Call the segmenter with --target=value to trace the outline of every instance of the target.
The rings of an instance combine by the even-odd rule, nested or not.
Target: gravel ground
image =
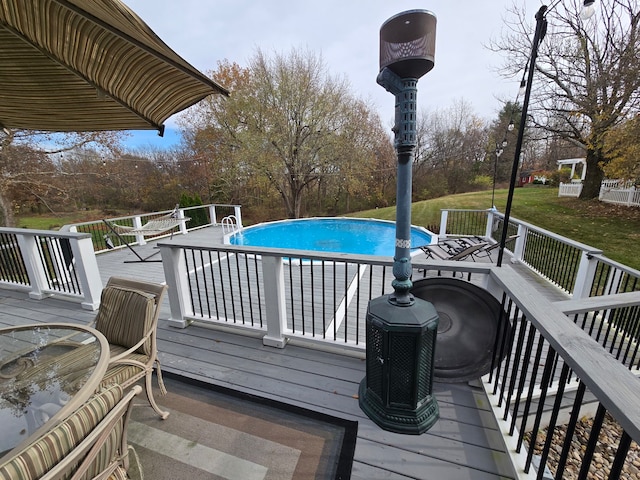
[[[588,477],[590,479],[607,479],[614,459],[617,447],[621,434],[621,429],[611,417],[606,415],[595,451]],[[582,462],[583,453],[586,447],[592,423],[592,418],[584,418],[578,424],[572,442],[571,450],[562,479],[568,480],[577,479]],[[623,471],[621,479],[640,480],[640,448],[636,442],[632,442]],[[547,461],[548,468],[555,475],[556,469],[566,434],[566,426],[558,426],[555,430],[552,446]],[[543,430],[538,436],[534,449],[534,453],[539,455],[543,448],[547,430]],[[528,444],[530,433],[525,435]]]

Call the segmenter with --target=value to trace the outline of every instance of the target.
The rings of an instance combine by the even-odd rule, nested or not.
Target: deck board
[[[184,329],[178,329],[168,326],[169,308],[166,300],[161,310],[158,337],[162,369],[295,405],[360,422],[352,475],[353,479],[475,479],[515,478],[498,428],[483,390],[472,382],[458,384],[436,383],[433,390],[440,409],[440,418],[427,433],[420,435],[401,435],[382,430],[363,413],[358,404],[358,386],[365,374],[365,363],[362,357],[310,349],[291,342],[283,350],[264,346],[259,332],[249,335],[241,335],[234,331],[196,323]],[[78,303],[53,297],[42,300],[30,299],[25,292],[0,289],[0,325],[58,321],[89,323],[96,314],[82,309]],[[97,258],[103,284],[113,275],[128,276],[150,281],[164,282],[162,263],[123,263],[136,257],[127,249],[100,254]],[[220,242],[221,234],[219,230],[205,229],[162,241],[179,243]],[[563,298],[560,293],[536,283],[535,288],[552,300]],[[144,256],[153,251],[153,243],[142,247],[135,247]]]

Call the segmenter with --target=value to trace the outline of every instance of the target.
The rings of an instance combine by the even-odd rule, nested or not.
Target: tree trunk
[[[293,193],[293,211],[294,215],[292,218],[297,219],[301,217],[302,195],[300,191],[297,191]]]
[[[8,200],[2,192],[0,192],[0,226],[11,227],[15,226],[15,220],[13,214],[12,202]]]
[[[586,175],[583,183],[583,187],[579,198],[583,200],[587,200],[599,197],[600,189],[604,174],[599,164],[603,160],[600,152],[588,149],[586,159]]]

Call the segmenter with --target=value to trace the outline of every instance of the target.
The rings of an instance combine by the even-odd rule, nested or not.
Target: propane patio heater
[[[366,375],[360,384],[359,403],[362,410],[381,428],[398,433],[420,434],[426,431],[437,421],[439,412],[436,400],[432,393],[434,357],[438,322],[438,314],[432,304],[411,294],[411,213],[412,167],[416,145],[417,81],[434,67],[436,17],[428,10],[410,10],[398,14],[387,20],[380,29],[380,69],[377,82],[395,96],[395,144],[398,164],[396,210],[396,237],[393,273],[395,278],[392,283],[394,293],[371,300],[368,306],[366,321]]]

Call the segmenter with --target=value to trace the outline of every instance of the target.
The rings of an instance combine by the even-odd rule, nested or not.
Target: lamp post
[[[539,45],[544,37],[547,29],[547,22],[546,17],[547,13],[557,6],[562,0],[558,0],[549,7],[542,5],[535,15],[536,25],[531,50],[529,62],[527,66],[527,76],[523,101],[521,116],[516,144],[508,194],[504,217],[497,262],[497,266],[501,266],[508,232],[508,228],[518,168],[522,147],[533,78]],[[589,18],[594,12],[593,6],[596,0],[584,0],[581,15],[583,19]]]
[[[371,300],[368,305],[366,321],[366,375],[360,384],[359,403],[362,410],[381,428],[398,433],[419,434],[429,429],[438,419],[439,409],[432,391],[434,355],[438,320],[437,312],[431,303],[413,296],[410,291],[413,285],[411,281],[411,178],[416,143],[417,80],[434,67],[436,17],[428,10],[410,10],[396,15],[387,20],[380,29],[380,69],[377,82],[395,96],[395,145],[398,163],[396,209],[396,236],[392,286],[394,293]]]
[[[496,157],[494,165],[493,180],[492,200],[491,201],[492,209],[496,210],[495,205],[495,195],[497,172],[499,159],[504,151],[504,149],[507,145],[507,141],[505,137],[501,143],[496,143],[495,153]]]

